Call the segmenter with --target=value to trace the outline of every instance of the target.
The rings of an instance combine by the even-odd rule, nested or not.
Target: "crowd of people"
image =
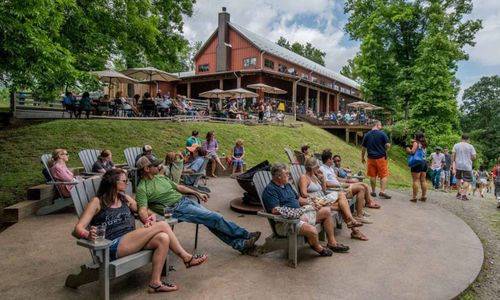
[[[298,113],[302,113],[309,117],[315,118],[320,121],[329,121],[336,125],[364,125],[371,124],[377,120],[375,120],[370,118],[367,113],[363,110],[352,110],[342,111],[340,110],[336,112],[327,112],[319,115],[310,108],[306,109],[300,105]]]

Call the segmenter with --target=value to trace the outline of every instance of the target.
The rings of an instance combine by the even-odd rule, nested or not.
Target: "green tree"
[[[63,87],[94,80],[86,71],[104,69],[112,61],[115,65],[129,67],[152,66],[169,71],[179,71],[184,69],[183,62],[189,54],[188,42],[181,36],[183,24],[182,15],[192,15],[193,0],[155,0],[58,0],[54,1],[4,1],[0,8],[0,26],[2,30],[0,37],[0,78],[11,90],[23,88],[28,88],[49,99]]]
[[[357,81],[360,79],[357,73],[356,66],[354,60],[355,59],[349,59],[346,65],[342,67],[342,68],[340,71],[341,74],[347,77]]]
[[[305,45],[295,42],[292,44],[287,40],[283,37],[280,37],[276,43],[276,44],[294,52],[315,62],[325,67],[325,62],[324,60],[326,53],[315,47],[310,43],[306,43]]]
[[[491,165],[495,164],[496,160],[500,155],[500,76],[497,75],[489,77],[483,77],[477,82],[465,90],[462,99],[463,103],[461,107],[462,114],[461,119],[461,127],[464,132],[468,132],[473,140],[481,145],[485,160]]]
[[[409,131],[422,130],[429,131],[429,135],[442,135],[451,134],[458,130],[458,113],[456,99],[458,90],[455,75],[458,60],[469,59],[463,49],[467,45],[474,45],[474,35],[481,27],[481,20],[463,20],[464,16],[472,11],[472,0],[418,0],[414,1],[404,0],[347,0],[345,4],[345,12],[350,14],[346,29],[352,39],[361,41],[360,50],[354,59],[357,75],[361,78],[363,95],[370,101],[394,112],[397,118],[409,119]]]

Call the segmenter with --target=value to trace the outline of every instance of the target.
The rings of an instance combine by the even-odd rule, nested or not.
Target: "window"
[[[309,78],[308,74],[304,73],[301,74],[302,79],[308,80]]]
[[[256,57],[252,57],[254,58],[247,58],[243,59],[243,66],[246,67],[255,66],[257,62]]]
[[[279,66],[278,71],[281,72],[286,73],[287,71],[287,66],[283,65],[284,64],[279,64]]]
[[[199,65],[198,68],[198,72],[208,72],[209,70],[209,64],[201,64],[203,65]]]
[[[265,67],[272,69],[274,69],[274,61],[266,59],[265,60]]]
[[[315,83],[319,82],[318,81],[317,77],[311,76],[311,81]]]

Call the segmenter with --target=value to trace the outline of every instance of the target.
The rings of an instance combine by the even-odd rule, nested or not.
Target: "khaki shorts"
[[[313,207],[312,209],[308,209],[302,216],[306,216],[307,222],[302,220],[295,224],[291,225],[296,227],[295,228],[296,232],[299,232],[302,226],[307,223],[311,225],[315,225],[316,223],[316,209],[315,211]],[[276,228],[276,233],[281,236],[287,236],[289,232],[288,227],[289,229],[290,224],[289,223],[285,223],[279,222],[280,223],[276,223],[275,230]]]

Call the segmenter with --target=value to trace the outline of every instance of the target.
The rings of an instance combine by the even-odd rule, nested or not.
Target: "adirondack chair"
[[[287,147],[284,148],[285,153],[289,159],[291,164],[293,165],[298,163],[296,161],[293,154],[292,153],[291,149]]]
[[[127,162],[129,173],[133,182],[134,192],[136,188],[138,183],[138,174],[137,169],[135,164],[136,162],[135,160],[137,156],[138,155],[142,153],[142,148],[140,147],[129,147],[124,150],[124,155]]]
[[[61,210],[72,205],[71,198],[62,196],[64,195],[61,190],[62,186],[67,185],[73,185],[73,186],[77,184],[77,182],[59,182],[55,181],[52,175],[48,166],[48,162],[52,156],[49,154],[43,154],[41,157],[41,161],[45,169],[45,173],[49,175],[50,181],[45,182],[50,185],[54,185],[56,189],[59,196],[57,199],[53,200],[52,204],[42,207],[36,211],[36,215],[44,215]]]
[[[205,186],[200,185],[200,181],[202,177],[206,176],[206,169],[209,161],[209,157],[204,157],[204,161],[202,166],[199,172],[190,174],[183,174],[182,177],[186,176],[186,175],[195,177],[193,184],[189,185],[182,183],[185,185],[200,192],[209,193],[211,192],[209,188]]]
[[[267,218],[272,230],[271,236],[267,237],[264,245],[260,247],[260,252],[268,252],[273,251],[279,248],[284,248],[288,249],[288,265],[291,267],[296,268],[298,263],[298,248],[306,243],[305,238],[299,238],[298,231],[294,228],[299,221],[299,219],[286,219],[278,215],[274,215],[263,210],[258,212],[258,216]],[[265,207],[262,197],[262,194],[265,188],[271,181],[271,173],[268,171],[258,171],[253,178],[253,182],[256,188],[262,206]],[[275,227],[277,223],[284,223],[288,225],[288,232],[287,236],[278,235]],[[320,224],[316,224],[316,227],[319,233],[319,237],[321,241],[325,241],[325,234]]]
[[[94,164],[97,160],[101,152],[101,150],[91,149],[84,149],[86,150],[81,150],[78,154],[79,157],[81,161],[85,171],[84,175],[101,175],[103,174],[97,172],[93,172],[92,169]]]
[[[119,258],[110,262],[109,251],[112,241],[106,240],[98,242],[89,241],[84,239],[79,239],[76,244],[90,250],[91,260],[86,264],[81,266],[81,270],[79,274],[72,274],[68,275],[65,282],[65,286],[72,288],[77,288],[82,285],[99,280],[100,294],[100,299],[110,299],[110,280],[121,276],[150,263],[153,255],[153,250],[142,250],[131,255]],[[71,199],[77,213],[78,217],[80,217],[89,201],[94,197],[101,181],[101,177],[92,177],[79,182],[71,192]],[[126,193],[131,195],[132,191],[132,187],[129,183]],[[167,262],[165,262],[165,273],[169,270]],[[175,224],[178,220],[172,219],[169,224]]]

